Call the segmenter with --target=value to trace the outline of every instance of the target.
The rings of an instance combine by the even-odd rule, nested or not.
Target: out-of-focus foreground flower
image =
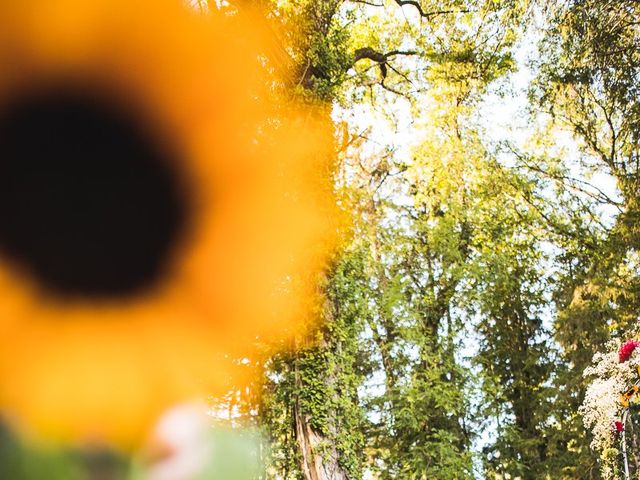
[[[137,463],[139,472],[132,477],[147,480],[184,480],[207,479],[243,480],[258,478],[263,468],[259,464],[259,435],[257,431],[249,429],[232,431],[212,425],[213,421],[205,404],[190,404],[177,406],[163,414],[154,428]]]
[[[265,41],[257,27],[237,16],[197,15],[177,0],[10,0],[0,3],[0,407],[4,416],[22,431],[57,439],[110,442],[126,447],[138,441],[160,412],[175,403],[223,390],[236,373],[230,358],[250,354],[253,342],[282,340],[300,328],[316,306],[314,284],[331,246],[332,201],[329,174],[329,129],[310,112],[294,108],[267,89],[270,79],[260,57]]]

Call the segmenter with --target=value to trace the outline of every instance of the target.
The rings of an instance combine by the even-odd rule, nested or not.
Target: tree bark
[[[314,431],[309,422],[309,417],[300,411],[299,407],[295,405],[294,410],[295,431],[300,457],[300,467],[304,480],[348,480],[348,476],[339,463],[339,454],[334,445],[328,445],[323,437]]]

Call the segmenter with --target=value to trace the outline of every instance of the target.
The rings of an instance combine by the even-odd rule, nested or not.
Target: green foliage
[[[533,4],[525,0],[321,1],[296,0],[270,3],[273,18],[293,28],[286,44],[297,69],[295,90],[309,100],[332,104],[339,127],[340,164],[335,179],[341,205],[353,214],[353,235],[329,272],[325,291],[327,303],[318,330],[271,358],[266,365],[259,418],[272,439],[271,478],[305,479],[305,461],[319,453],[325,466],[337,463],[345,478],[461,479],[465,478],[596,479],[603,459],[589,448],[591,437],[578,410],[584,399],[586,385],[582,373],[596,351],[632,329],[640,310],[640,199],[640,135],[638,5],[631,1],[571,0]],[[523,62],[516,57],[538,38],[543,39],[529,57],[534,78],[530,86],[527,142],[509,136],[499,146],[490,138],[494,120],[485,111],[487,99],[499,92],[505,104],[516,97],[507,88]],[[310,439],[315,443],[309,452],[304,443]]]
[[[636,26],[639,11],[636,2],[567,1],[553,7],[538,64],[540,72],[532,91],[532,99],[549,114],[556,125],[572,132],[581,149],[575,166],[590,174],[597,172],[610,174],[617,184],[619,199],[591,189],[590,199],[583,194],[577,216],[567,210],[565,227],[559,237],[563,251],[559,257],[554,296],[558,312],[555,324],[555,337],[562,349],[561,354],[565,366],[559,369],[554,386],[558,391],[556,409],[566,414],[560,416],[563,435],[572,465],[572,478],[595,478],[597,467],[589,448],[590,437],[584,430],[580,418],[569,414],[583,402],[585,385],[581,374],[595,352],[603,349],[608,338],[624,336],[635,324],[640,306],[638,292],[636,218],[638,195],[638,126],[637,73],[640,66],[637,47],[638,33]],[[607,218],[597,211],[604,204],[613,212],[612,219],[589,225],[589,218]],[[567,178],[561,185],[566,189],[582,190]]]
[[[32,445],[17,438],[0,423],[0,478],[15,480],[82,480],[94,469],[114,478],[125,478],[126,464],[122,458],[107,453],[98,455],[91,452],[70,451],[65,449]]]

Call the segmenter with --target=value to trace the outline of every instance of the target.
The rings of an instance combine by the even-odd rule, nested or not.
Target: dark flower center
[[[173,151],[141,125],[136,116],[88,93],[55,89],[14,99],[0,109],[0,253],[33,277],[44,290],[57,296],[108,299],[128,297],[154,287],[160,281],[185,226],[188,208],[182,181],[177,173]]]

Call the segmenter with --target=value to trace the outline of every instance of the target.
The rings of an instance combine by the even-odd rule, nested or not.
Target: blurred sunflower
[[[274,95],[261,55],[265,40],[254,25],[236,16],[193,13],[176,0],[12,0],[0,2],[0,406],[5,416],[22,430],[51,438],[132,445],[166,406],[200,395],[221,392],[236,373],[230,358],[249,354],[256,339],[273,343],[295,333],[316,306],[314,280],[323,267],[331,242],[330,143],[327,125]]]

